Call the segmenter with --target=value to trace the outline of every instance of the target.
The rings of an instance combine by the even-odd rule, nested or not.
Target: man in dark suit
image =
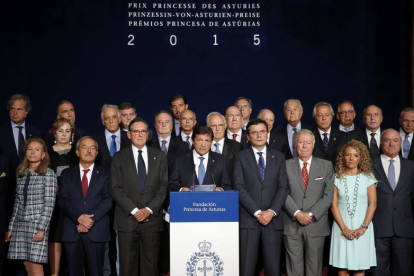
[[[192,138],[193,129],[197,123],[196,116],[196,114],[192,111],[187,109],[182,112],[181,111],[179,122],[180,122],[181,132],[179,136],[178,136],[182,141],[186,142],[189,149],[190,151],[192,148]]]
[[[407,107],[409,108],[405,108],[400,114],[400,118],[399,120],[400,124],[400,128],[399,131],[402,142],[401,152],[401,156],[412,161],[414,161],[414,147],[411,147],[413,141],[414,127],[414,108],[411,107]]]
[[[299,156],[286,161],[287,173],[289,184],[289,194],[284,205],[284,226],[283,239],[286,247],[287,275],[292,276],[298,275],[317,276],[322,275],[322,265],[324,244],[326,236],[330,235],[330,224],[328,219],[329,209],[332,203],[334,186],[334,170],[331,162],[317,158],[312,156],[315,140],[313,133],[306,129],[302,129],[297,134],[295,147]]]
[[[111,177],[112,195],[116,204],[115,211],[115,222],[114,226],[118,233],[120,265],[120,276],[138,275],[155,276],[157,273],[161,234],[163,227],[162,205],[166,197],[168,181],[168,165],[166,156],[162,151],[146,146],[148,127],[147,123],[139,118],[135,118],[130,124],[128,136],[133,144],[115,154],[111,170]]]
[[[131,103],[129,102],[125,102],[118,105],[119,110],[120,114],[120,126],[124,132],[128,132],[130,122],[138,116],[137,113],[135,106]],[[151,129],[149,129],[148,136],[148,141],[153,139],[153,133]]]
[[[242,129],[245,130],[246,130],[247,123],[250,121],[250,117],[252,112],[252,100],[242,96],[237,98],[234,104],[234,106],[238,107],[242,113]]]
[[[275,140],[275,132],[273,131],[275,116],[273,112],[271,110],[267,109],[262,109],[261,111],[260,109],[258,116],[256,117],[265,121],[268,127],[269,135],[268,134],[267,144],[270,148],[274,148]],[[272,147],[271,145],[272,143]]]
[[[181,128],[179,120],[180,116],[180,115],[183,111],[188,109],[188,104],[185,96],[181,94],[175,94],[169,99],[170,109],[174,116],[174,121],[173,126],[172,137],[177,137],[179,136],[181,132]]]
[[[243,148],[247,148],[248,147],[248,143],[246,131],[242,128],[242,114],[241,110],[237,107],[235,106],[231,106],[226,109],[225,116],[227,126],[226,135],[228,139],[236,141],[242,144]]]
[[[62,118],[66,119],[70,121],[75,125],[76,117],[75,109],[72,103],[66,100],[61,100],[58,104],[56,108],[57,115],[57,119],[61,119]],[[71,142],[72,144],[76,144],[79,139],[87,135],[87,132],[81,128],[75,127],[75,132],[73,133]],[[45,136],[45,141],[47,145],[52,146],[54,144],[55,138],[53,134],[48,132]]]
[[[227,162],[227,169],[228,167],[230,177],[232,176],[233,160],[234,155],[238,152],[242,150],[242,145],[235,141],[228,139],[225,135],[226,126],[225,117],[221,114],[217,112],[210,112],[206,118],[207,126],[211,128],[213,132],[213,140],[211,144],[211,151],[221,154],[226,158]]]
[[[348,134],[354,132],[352,131],[357,131],[361,129],[355,125],[354,122],[356,116],[356,112],[355,110],[352,102],[348,100],[345,100],[338,104],[338,111],[336,115],[336,117],[340,123],[338,127],[339,130]]]
[[[170,174],[172,171],[177,157],[190,151],[186,142],[182,141],[179,137],[172,137],[173,125],[172,126],[173,120],[169,112],[162,110],[155,115],[155,125],[157,136],[147,142],[147,146],[149,146],[162,151],[167,155],[168,165],[168,173]],[[168,193],[163,205],[163,212],[165,213],[164,222],[164,231],[162,234],[160,258],[159,269],[160,273],[168,274],[170,265],[169,263],[170,259],[169,252],[169,216],[167,213],[169,206]]]
[[[215,152],[210,151],[213,134],[212,129],[205,125],[199,125],[194,128],[193,139],[194,149],[189,153],[180,156],[176,160],[174,168],[169,178],[169,183],[168,187],[170,191],[190,191],[191,186],[199,185],[216,184],[216,191],[231,190],[231,183],[227,167],[226,159],[221,155]]]
[[[130,140],[129,140],[126,132],[121,131],[120,124],[120,113],[118,107],[114,105],[105,104],[102,108],[101,115],[102,123],[105,127],[105,130],[101,131],[96,134],[95,138],[98,143],[100,150],[96,159],[96,163],[102,166],[106,171],[110,171],[113,155],[117,152],[130,145]]]
[[[412,258],[414,231],[414,227],[412,207],[412,198],[414,191],[414,162],[398,156],[401,148],[401,138],[399,133],[392,129],[386,129],[381,136],[381,148],[383,153],[379,158],[373,159],[373,168],[375,176],[378,181],[377,188],[377,208],[373,218],[373,224],[375,236],[375,244],[377,256],[377,266],[374,270],[373,275],[411,275]]]
[[[316,122],[316,126],[313,130],[313,134],[315,135],[315,146],[313,156],[323,159],[328,160],[335,164],[337,154],[342,146],[344,145],[346,137],[344,133],[335,128],[332,128],[331,125],[334,114],[332,107],[329,103],[324,102],[320,102],[315,105],[313,112],[313,116]]]
[[[5,202],[6,192],[8,188],[8,181],[10,177],[9,166],[7,160],[7,158],[0,154],[0,237],[5,237],[7,229],[8,222],[6,218]],[[5,245],[4,243],[0,245],[0,275],[3,275],[4,262],[6,256],[5,253]]]
[[[25,155],[25,140],[36,137],[41,137],[41,133],[39,129],[31,125],[26,122],[26,117],[32,108],[30,100],[27,96],[19,94],[15,94],[8,100],[7,107],[11,121],[0,127],[0,153],[6,157],[8,161],[10,174],[9,187],[6,192],[6,215],[8,220],[10,219],[14,203],[16,184],[16,179],[15,172],[21,161]]]
[[[240,245],[241,263],[240,275],[245,276],[249,276],[254,274],[259,248],[261,243],[264,261],[264,267],[266,275],[279,275],[283,224],[282,206],[285,202],[288,192],[288,185],[285,160],[283,154],[275,150],[269,149],[266,145],[268,132],[266,122],[260,119],[253,119],[248,123],[247,128],[248,137],[251,147],[248,148],[236,154],[234,158],[234,167],[233,176],[234,188],[239,191],[240,205]]]
[[[380,143],[380,137],[382,132],[381,125],[383,119],[382,110],[378,107],[374,105],[370,105],[365,108],[363,112],[363,120],[366,127],[358,131],[354,131],[349,133],[348,140],[354,139],[360,141],[366,145],[369,150],[372,159],[379,157],[381,153],[381,149],[379,145]]]
[[[110,189],[109,172],[94,163],[98,152],[98,144],[91,136],[85,136],[79,140],[76,146],[76,153],[80,160],[79,166],[74,166],[63,171],[61,177],[58,202],[64,214],[62,241],[64,245],[68,263],[69,275],[82,275],[87,266],[90,275],[94,275],[99,276],[103,275],[103,270],[105,247],[106,242],[110,240],[110,222],[109,215],[112,205],[112,199],[110,193]]]
[[[270,133],[269,147],[277,150],[281,152],[285,155],[285,159],[287,160],[297,156],[295,149],[295,144],[294,140],[297,132],[302,129],[309,129],[310,127],[302,122],[301,120],[303,113],[303,108],[300,101],[296,99],[288,99],[284,104],[284,114],[287,122],[283,125],[276,128]]]

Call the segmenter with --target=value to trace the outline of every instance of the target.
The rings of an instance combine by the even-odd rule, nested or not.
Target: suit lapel
[[[226,139],[224,139],[223,148],[221,154],[225,156],[227,156],[229,151],[228,149],[229,145],[229,143],[227,143]]]
[[[315,183],[315,179],[319,176],[317,174],[319,170],[319,163],[317,159],[313,157],[312,160],[310,167],[308,169],[309,172],[308,177],[308,185],[307,189],[312,188]]]
[[[194,185],[198,185],[199,183],[196,172],[196,168],[193,157],[193,151],[189,151],[191,152],[187,153],[186,164],[187,170],[190,172],[192,172],[192,175],[190,181],[190,186]]]
[[[82,181],[83,173],[83,171],[81,176],[81,174],[79,165],[77,165],[73,167],[73,174],[76,192],[82,197],[80,198],[84,198],[82,187]],[[89,188],[88,189],[89,191]],[[87,194],[88,196],[88,193]]]
[[[304,187],[303,185],[303,181],[302,172],[301,172],[299,159],[297,157],[293,159],[293,163],[295,164],[294,169],[294,174],[296,177],[296,181],[304,193],[305,193]]]
[[[92,172],[91,178],[88,189],[87,193],[87,197],[90,197],[90,194],[93,193],[96,188],[97,183],[101,172],[100,173],[99,168],[95,167],[97,166],[95,164],[94,169]]]
[[[207,167],[206,174],[203,181],[203,185],[210,184],[212,184],[207,182],[207,178],[211,179],[210,180],[210,182],[214,182],[216,181],[212,181],[212,179],[211,175],[213,174],[215,166],[216,161],[212,155],[211,152],[209,155]]]
[[[376,159],[374,159],[374,163],[373,165],[374,169],[380,176],[392,192],[392,188],[389,182],[385,172],[380,158]]]
[[[396,187],[395,191],[399,189],[401,189],[401,185],[405,185],[403,184],[407,182],[401,179],[403,178],[405,174],[406,173],[402,173],[408,170],[410,169],[406,166],[406,162],[403,162],[406,160],[402,160],[402,157],[400,157],[400,173],[398,181]]]

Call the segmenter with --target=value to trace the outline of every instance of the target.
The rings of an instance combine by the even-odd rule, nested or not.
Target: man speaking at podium
[[[216,185],[215,191],[231,190],[231,184],[225,158],[220,154],[210,151],[213,135],[211,128],[205,125],[199,125],[194,128],[192,136],[193,144],[194,149],[190,152],[177,157],[174,167],[169,179],[169,191],[190,191],[190,186],[203,185]]]
[[[285,159],[283,154],[266,146],[268,133],[268,128],[266,122],[260,119],[253,119],[246,125],[247,137],[251,146],[244,150],[237,153],[234,158],[233,178],[235,190],[239,191],[240,207],[240,265],[240,275],[245,276],[254,275],[260,243],[263,251],[265,275],[279,275],[283,222],[282,207],[288,195],[288,183],[287,179]]]

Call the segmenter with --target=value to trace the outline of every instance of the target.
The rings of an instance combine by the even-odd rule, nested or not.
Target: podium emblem
[[[215,252],[210,252],[212,245],[210,242],[204,240],[204,241],[198,243],[199,252],[195,252],[187,262],[187,267],[186,276],[223,276],[223,262]]]

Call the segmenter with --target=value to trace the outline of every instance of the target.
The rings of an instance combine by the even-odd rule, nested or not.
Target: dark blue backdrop
[[[3,0],[0,4],[1,41],[0,72],[0,88],[1,124],[9,120],[5,108],[7,100],[14,93],[28,94],[34,107],[28,121],[46,130],[55,118],[55,104],[63,98],[75,103],[77,114],[77,125],[92,132],[101,128],[100,109],[103,103],[117,104],[129,100],[137,106],[139,114],[153,124],[153,114],[160,109],[168,109],[168,99],[172,94],[181,93],[187,96],[190,108],[195,111],[201,123],[209,112],[215,110],[222,112],[239,96],[243,95],[253,100],[253,116],[262,108],[271,108],[276,114],[276,124],[283,122],[283,102],[288,98],[299,98],[305,107],[304,120],[311,123],[312,106],[319,101],[328,101],[335,106],[345,98],[353,101],[357,111],[357,123],[362,125],[362,109],[369,104],[377,104],[384,110],[385,125],[397,126],[399,111],[411,102],[408,93],[410,88],[411,28],[410,0],[398,1],[354,0],[281,0],[261,1],[261,28],[127,28],[127,1],[92,0],[28,1]],[[259,46],[253,46],[253,34],[259,34],[262,42]],[[129,33],[135,35],[135,46],[127,46]],[[177,36],[177,45],[173,47],[168,43],[172,34]],[[219,46],[211,45],[214,33],[218,35]],[[241,3],[247,1],[217,1],[216,3]]]

